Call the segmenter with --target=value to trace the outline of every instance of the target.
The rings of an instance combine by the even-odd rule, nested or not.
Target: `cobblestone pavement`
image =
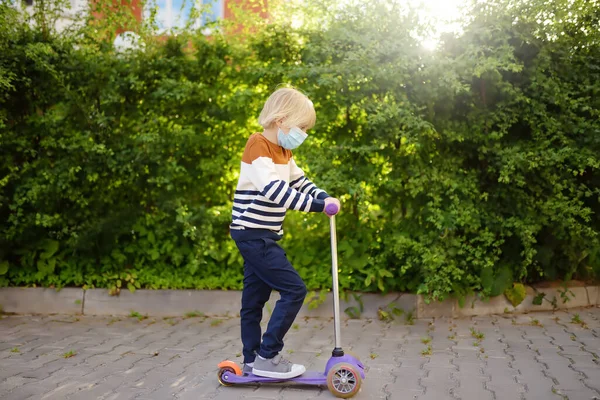
[[[409,326],[403,317],[391,323],[363,320],[350,320],[344,323],[343,343],[361,358],[367,367],[367,377],[356,399],[463,399],[467,400],[564,399],[579,400],[600,398],[600,307],[567,311],[514,316],[510,315],[454,320],[420,320]],[[30,399],[153,399],[289,399],[334,398],[326,388],[285,386],[239,387],[220,387],[216,377],[216,365],[226,357],[240,362],[239,318],[220,319],[199,317],[161,319],[49,316],[5,316],[0,322],[0,398],[7,400]],[[285,352],[294,361],[304,363],[308,369],[323,369],[332,348],[332,320],[303,319],[297,321],[287,337]]]

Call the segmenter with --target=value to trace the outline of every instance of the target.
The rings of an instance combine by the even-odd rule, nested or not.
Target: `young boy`
[[[340,206],[339,201],[331,197],[308,180],[293,159],[291,150],[297,148],[307,137],[306,131],[314,126],[316,117],[312,102],[306,96],[294,89],[284,88],[276,91],[269,97],[259,117],[259,122],[265,131],[250,136],[243,153],[239,181],[235,192],[230,232],[244,260],[244,283],[241,312],[241,332],[244,360],[244,372],[264,377],[286,379],[297,377],[305,372],[304,366],[291,363],[280,356],[284,344],[282,340],[290,328],[304,301],[307,291],[304,282],[288,260],[284,251],[276,242],[283,237],[282,226],[287,209],[309,212],[323,212],[327,204],[334,203]],[[273,290],[279,291],[281,297],[274,309],[261,343],[261,322],[264,306]]]

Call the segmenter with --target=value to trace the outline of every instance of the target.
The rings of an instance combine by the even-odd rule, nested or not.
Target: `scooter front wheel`
[[[327,375],[327,384],[328,388],[333,395],[339,398],[350,398],[359,393],[362,382],[361,375],[353,365],[346,363],[338,363],[331,368]]]
[[[359,362],[361,362],[361,361],[359,357],[356,353],[353,352],[348,350],[344,350],[344,353],[353,357]]]

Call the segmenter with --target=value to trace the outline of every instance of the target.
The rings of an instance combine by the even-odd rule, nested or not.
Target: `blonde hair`
[[[288,128],[295,127],[293,126],[309,129],[315,125],[316,120],[316,116],[313,104],[306,95],[293,88],[281,88],[272,93],[266,102],[260,114],[258,121],[263,128],[270,128],[279,120],[283,120],[283,125]]]

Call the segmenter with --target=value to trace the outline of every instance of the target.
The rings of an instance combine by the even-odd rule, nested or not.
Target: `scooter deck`
[[[327,385],[327,377],[323,372],[313,371],[307,371],[299,377],[289,379],[269,378],[256,376],[252,374],[244,375],[236,375],[230,372],[224,372],[222,376],[223,381],[229,384],[249,384],[272,383],[294,383],[304,385]]]

